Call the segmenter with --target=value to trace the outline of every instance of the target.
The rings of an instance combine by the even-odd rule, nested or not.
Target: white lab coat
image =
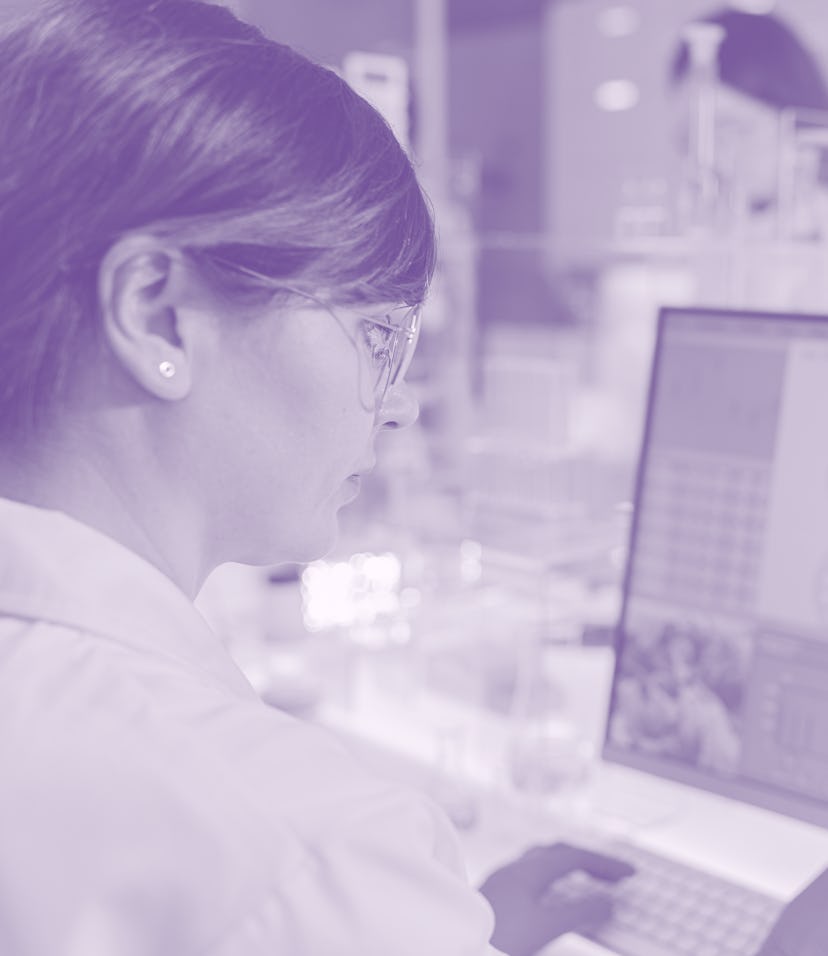
[[[0,953],[9,956],[480,956],[488,952],[493,915],[485,901],[466,884],[453,831],[441,813],[423,798],[373,776],[326,732],[264,706],[189,600],[158,570],[119,544],[64,515],[0,499]]]

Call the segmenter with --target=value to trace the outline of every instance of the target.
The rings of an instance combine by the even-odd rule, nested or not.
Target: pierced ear
[[[181,337],[178,310],[183,304],[183,265],[179,256],[149,236],[128,236],[116,242],[105,254],[99,270],[98,292],[104,334],[113,352],[126,372],[146,391],[163,400],[177,400],[185,397],[191,389],[191,360],[186,341]]]

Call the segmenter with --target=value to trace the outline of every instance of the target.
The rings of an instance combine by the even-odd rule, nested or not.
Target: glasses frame
[[[375,407],[379,409],[384,403],[389,390],[404,379],[409,368],[420,336],[422,306],[418,304],[407,308],[400,323],[390,322],[390,313],[385,316],[386,321],[360,313],[356,313],[360,321],[391,332],[393,336],[388,352],[387,364],[374,386]],[[277,279],[221,257],[208,254],[210,260],[230,270],[254,279],[273,289],[274,292],[283,291],[306,299],[328,312],[337,322],[355,346],[359,348],[331,305],[316,295],[286,284]]]

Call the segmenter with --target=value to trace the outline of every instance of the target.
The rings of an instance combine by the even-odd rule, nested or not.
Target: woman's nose
[[[387,392],[380,407],[378,415],[380,428],[403,428],[412,425],[417,419],[419,415],[419,404],[412,389],[403,381],[390,387]]]

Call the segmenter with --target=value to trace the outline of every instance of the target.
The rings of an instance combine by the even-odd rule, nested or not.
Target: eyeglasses
[[[354,339],[349,330],[331,306],[323,300],[302,290],[280,285],[280,288],[309,300],[327,311],[337,322],[357,349],[363,347],[369,356],[373,377],[374,408],[379,409],[384,402],[389,389],[404,378],[410,366],[419,337],[421,325],[420,316],[420,306],[402,307],[385,315],[384,320],[372,316],[356,313],[360,326],[361,342]],[[401,315],[398,321],[392,321],[397,312]]]
[[[355,346],[364,348],[369,357],[374,378],[373,383],[374,407],[379,409],[384,402],[389,389],[403,380],[410,366],[419,338],[421,327],[421,306],[403,307],[389,312],[381,319],[358,313],[362,343],[356,340],[330,304],[313,294],[284,284],[270,276],[217,256],[209,256],[210,260],[224,267],[254,279],[277,292],[282,291],[304,298],[328,312],[337,322]],[[394,316],[400,312],[399,321],[394,321]]]

